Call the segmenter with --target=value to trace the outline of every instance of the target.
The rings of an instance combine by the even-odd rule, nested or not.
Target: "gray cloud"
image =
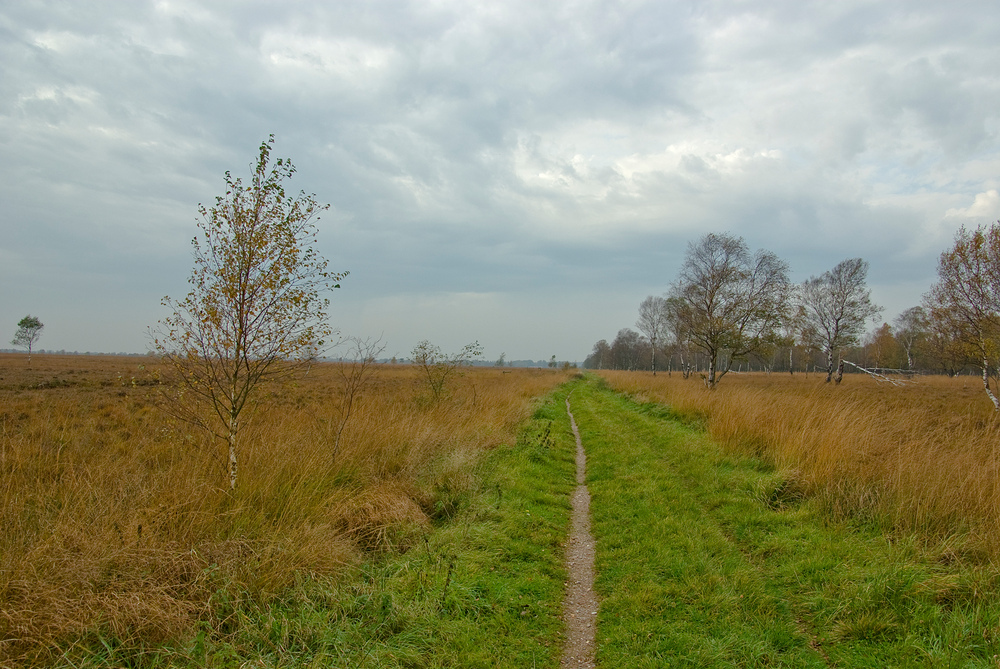
[[[46,329],[46,348],[141,350],[163,294],[184,292],[197,206],[221,193],[223,171],[244,174],[260,141],[275,132],[278,152],[300,168],[294,185],[333,205],[321,221],[321,248],[335,266],[353,272],[334,298],[336,323],[348,334],[384,334],[401,353],[425,336],[453,348],[477,337],[515,357],[583,357],[594,341],[630,324],[640,299],[668,287],[689,241],[709,231],[731,231],[788,259],[798,279],[819,273],[846,257],[861,255],[871,260],[873,283],[891,313],[915,303],[934,277],[937,256],[960,226],[1000,218],[999,80],[998,8],[983,0],[956,9],[934,2],[656,2],[601,0],[551,3],[383,2],[161,2],[9,4],[0,9],[0,140],[6,160],[0,163],[0,312],[11,324],[29,311],[60,325]]]

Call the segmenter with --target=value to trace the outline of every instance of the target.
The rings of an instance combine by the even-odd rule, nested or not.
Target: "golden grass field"
[[[147,644],[179,639],[203,622],[223,630],[234,625],[235,599],[247,598],[266,603],[304,575],[333,578],[365,552],[411,541],[436,518],[450,514],[473,485],[478,454],[500,443],[512,443],[537,398],[569,377],[555,370],[470,369],[452,381],[448,399],[430,402],[416,367],[379,364],[344,429],[336,461],[331,450],[343,398],[342,367],[322,363],[292,382],[268,388],[251,424],[241,434],[240,486],[230,494],[224,468],[224,448],[187,424],[177,422],[156,406],[155,358],[37,355],[0,355],[0,662],[50,661],[53,644],[89,643],[96,635]]]
[[[570,377],[554,370],[470,368],[452,381],[447,399],[433,403],[415,366],[379,365],[346,424],[335,461],[332,450],[343,400],[343,366],[321,363],[293,382],[267,387],[252,424],[243,432],[239,487],[229,493],[222,445],[157,408],[156,362],[154,358],[35,355],[29,368],[25,355],[0,356],[0,664],[52,662],[54,649],[107,637],[146,646],[186,638],[201,623],[221,631],[234,628],[247,600],[264,605],[304,576],[334,579],[366,553],[413,543],[434,520],[452,514],[475,484],[478,456],[495,445],[514,442],[536,399]],[[814,496],[837,518],[878,522],[891,532],[913,532],[955,559],[1000,559],[1000,424],[976,377],[919,377],[901,388],[850,374],[840,386],[824,383],[822,374],[730,374],[710,393],[699,380],[637,372],[600,372],[612,388],[640,400],[667,404],[678,417],[703,424],[726,448],[770,460],[787,475],[786,498]]]
[[[789,475],[789,494],[817,495],[835,517],[874,520],[889,529],[911,532],[948,550],[990,561],[1000,559],[1000,421],[976,377],[918,376],[913,382],[898,387],[860,374],[847,375],[841,385],[825,384],[823,374],[728,374],[715,391],[709,393],[699,379],[637,372],[601,372],[611,387],[641,400],[668,404],[677,415],[703,423],[713,437],[733,451],[764,457]]]

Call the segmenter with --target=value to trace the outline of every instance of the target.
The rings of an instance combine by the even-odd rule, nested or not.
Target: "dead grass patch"
[[[569,377],[556,371],[474,369],[455,381],[451,400],[428,405],[416,370],[407,366],[383,366],[356,404],[334,459],[331,426],[343,397],[341,378],[332,364],[317,365],[293,383],[268,388],[245,438],[239,490],[228,492],[220,446],[186,424],[174,422],[154,406],[156,361],[127,357],[33,355],[30,368],[22,356],[0,356],[0,665],[48,663],[74,645],[106,641],[142,649],[183,638],[203,623],[221,631],[239,623],[234,613],[243,603],[265,604],[290,586],[301,573],[334,577],[366,550],[402,547],[473,488],[478,454],[501,443],[512,443],[537,398]]]

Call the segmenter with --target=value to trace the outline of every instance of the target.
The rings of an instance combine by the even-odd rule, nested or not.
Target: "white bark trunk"
[[[988,364],[988,358],[984,355],[982,363],[982,377],[985,391],[994,406],[995,411],[1000,411],[1000,401],[990,388],[988,372],[989,367]]]

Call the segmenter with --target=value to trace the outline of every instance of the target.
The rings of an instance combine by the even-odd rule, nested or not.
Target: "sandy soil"
[[[594,668],[596,619],[598,610],[598,599],[593,591],[595,543],[590,531],[590,519],[589,515],[590,495],[585,483],[586,465],[586,456],[576,424],[567,397],[566,405],[576,443],[577,486],[572,499],[572,520],[567,553],[567,569],[569,577],[563,611],[567,627],[565,644],[561,666],[567,668]]]

